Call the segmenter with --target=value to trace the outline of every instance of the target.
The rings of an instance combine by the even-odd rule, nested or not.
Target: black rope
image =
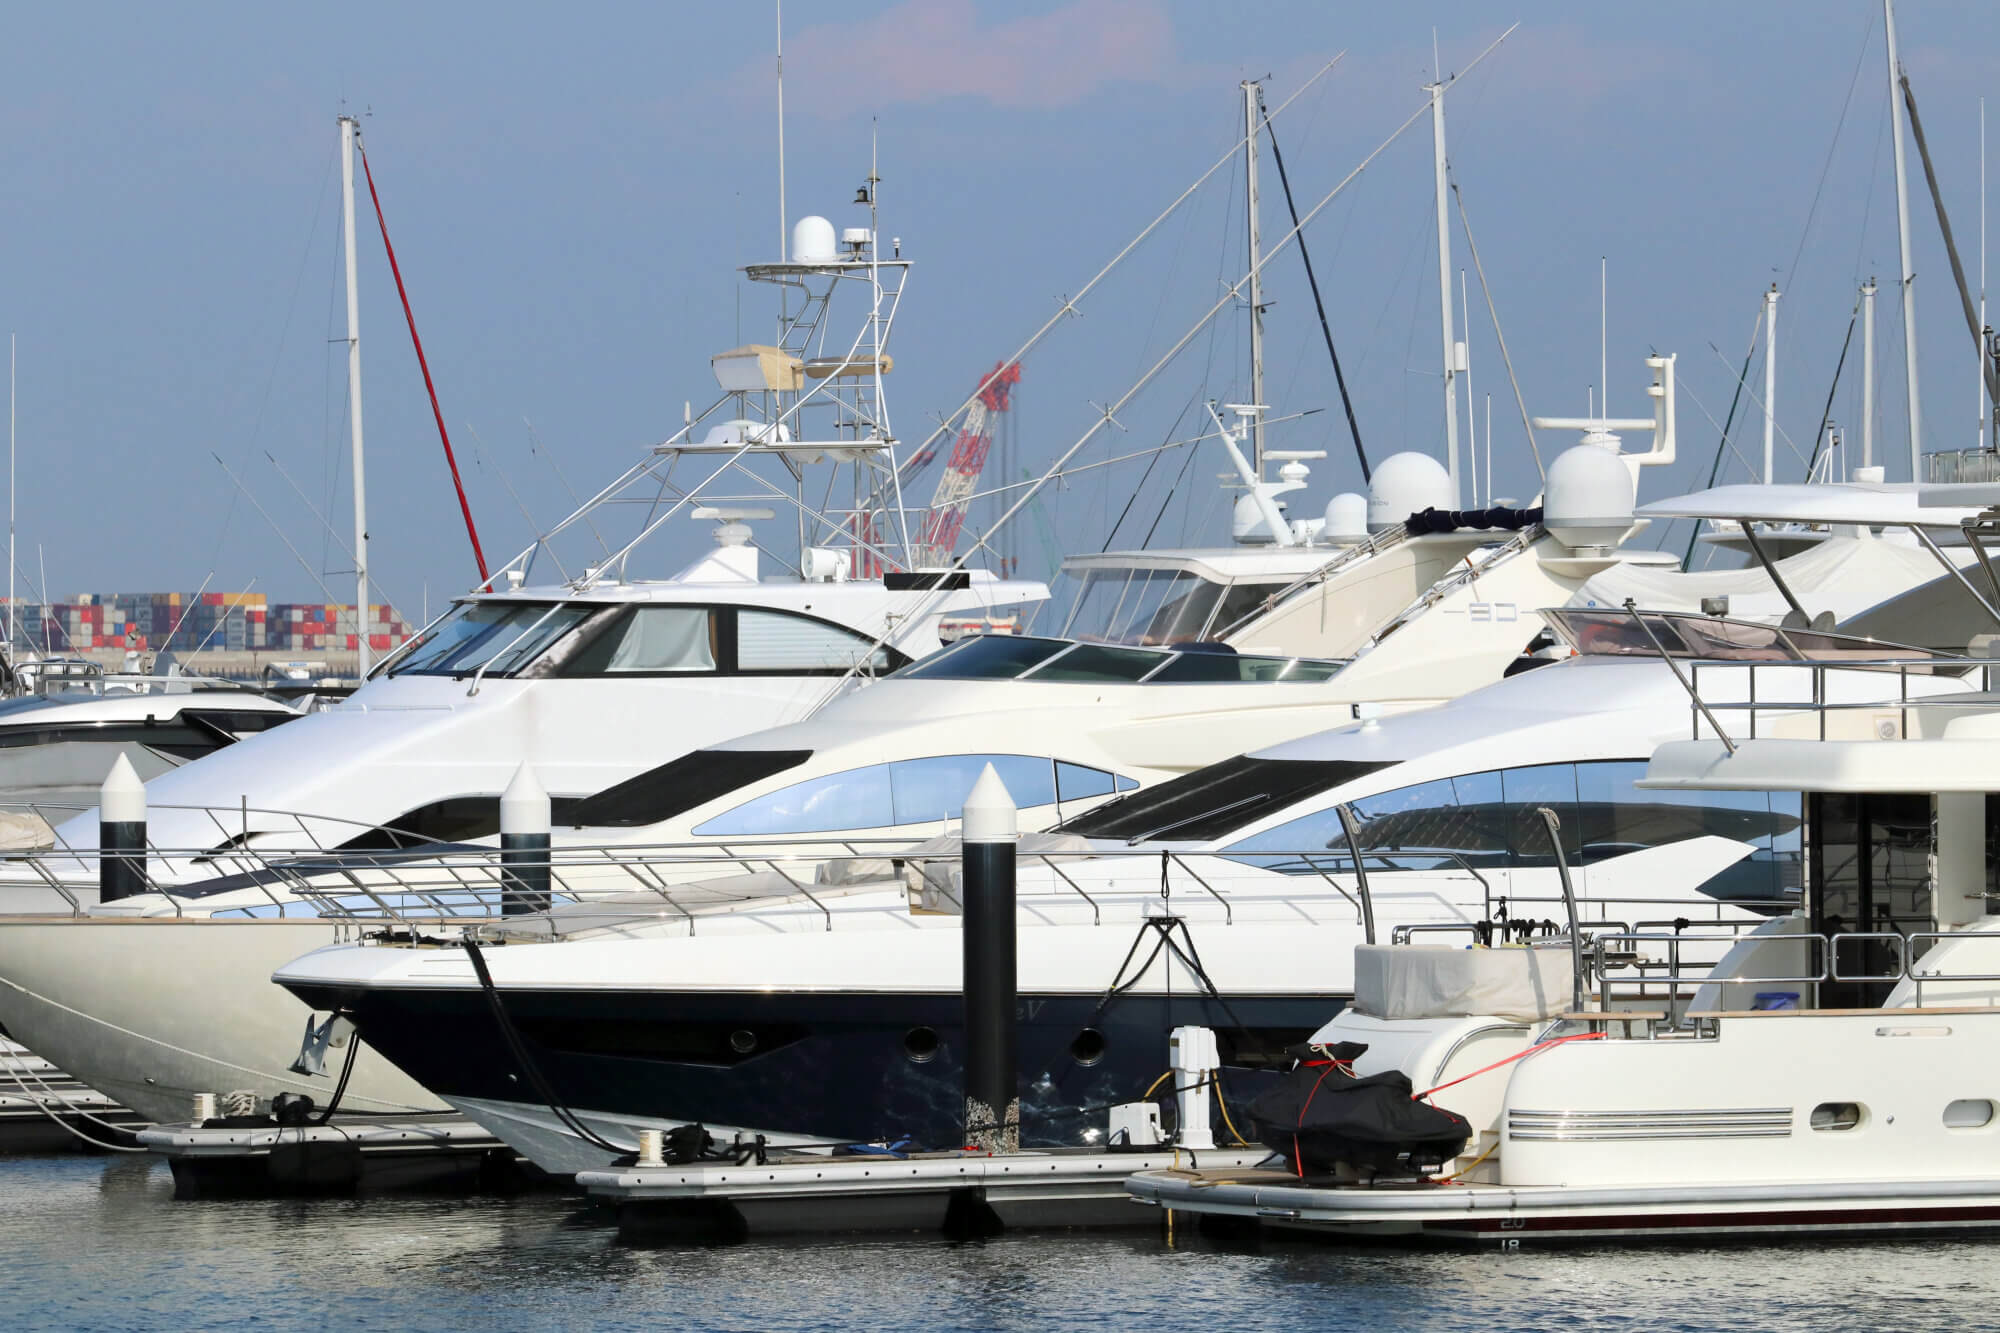
[[[330,1101],[311,1123],[322,1126],[328,1124],[338,1108],[349,1083],[362,1041],[357,1029],[349,1033],[347,1054]]]
[[[1763,309],[1760,296],[1759,314],[1754,322],[1750,348],[1746,353],[1742,369],[1739,373],[1729,409],[1726,416],[1705,489],[1714,487],[1728,446],[1729,435],[1750,367],[1758,346],[1757,331],[1762,325]],[[1697,519],[1688,540],[1687,550],[1683,559],[1684,565],[1691,560],[1701,526]]]
[[[461,941],[471,961],[478,980],[487,998],[503,1037],[515,1059],[549,1110],[581,1139],[617,1157],[627,1156],[628,1150],[611,1143],[589,1130],[557,1096],[533,1060],[505,1009],[498,991],[492,980],[480,947],[473,939],[466,937]]]
[[[1832,404],[1839,384],[1859,312],[1859,302],[1852,314],[1823,410],[1822,418],[1808,463],[1805,480],[1810,481],[1827,434]]]
[[[1331,332],[1280,149],[1268,114],[1263,112],[1260,87],[1258,95],[1264,130],[1269,137],[1274,159],[1292,223],[1294,234],[1333,368],[1364,482],[1372,479],[1353,406]]]

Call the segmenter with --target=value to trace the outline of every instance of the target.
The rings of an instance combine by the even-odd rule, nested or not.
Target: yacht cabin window
[[[1389,766],[1381,762],[1284,760],[1238,756],[1172,779],[1097,808],[1065,822],[1060,829],[1086,837],[1121,838],[1131,842],[1151,840],[1205,841],[1223,836],[1305,798],[1352,781]]]
[[[1136,787],[1135,780],[1090,767],[1054,761],[1047,757],[1003,754],[966,754],[920,758],[866,766],[799,782],[751,800],[709,820],[693,830],[697,836],[774,836],[933,823],[959,818],[964,798],[988,763],[992,764],[1019,809],[1030,809]]]
[[[829,671],[845,672],[860,665],[876,673],[886,672],[896,665],[890,658],[890,651],[841,627],[829,623],[775,611],[742,609],[735,612],[737,669],[742,672],[815,673]]]
[[[1554,866],[1548,831],[1537,810],[1545,806],[1557,812],[1565,857],[1573,867],[1706,835],[1752,844],[1753,854],[1703,883],[1702,892],[1731,901],[1774,901],[1796,896],[1800,881],[1801,800],[1795,793],[1641,790],[1634,785],[1646,772],[1645,760],[1607,760],[1519,767],[1441,778],[1349,801],[1359,825],[1357,839],[1364,851],[1383,854],[1386,868],[1440,869],[1456,863],[1453,857],[1481,870]],[[1347,859],[1346,841],[1335,806],[1328,805],[1227,846],[1223,855],[1285,873],[1315,874]],[[1322,848],[1331,855],[1310,866],[1294,854]]]
[[[489,677],[620,677],[710,675],[842,675],[860,664],[869,672],[887,672],[909,661],[903,654],[842,626],[807,615],[784,611],[675,603],[593,604],[490,599],[463,603],[389,666],[389,674],[468,676],[483,669]]]
[[[617,631],[605,634],[613,644],[602,669],[606,675],[654,672],[706,672],[716,670],[715,620],[705,608],[669,605],[637,606]]]

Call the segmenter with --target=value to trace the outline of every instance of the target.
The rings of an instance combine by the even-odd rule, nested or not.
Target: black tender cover
[[[1302,1175],[1323,1174],[1337,1164],[1382,1170],[1430,1167],[1458,1155],[1472,1135],[1465,1118],[1414,1099],[1409,1078],[1396,1070],[1354,1078],[1344,1064],[1322,1058],[1300,1066],[1250,1104],[1257,1139],[1296,1165]]]

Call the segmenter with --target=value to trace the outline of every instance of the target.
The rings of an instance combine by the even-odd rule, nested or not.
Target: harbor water
[[[1183,1235],[1171,1249],[1157,1231],[1023,1235],[958,1244],[921,1236],[649,1248],[621,1244],[606,1216],[560,1193],[511,1197],[175,1202],[164,1164],[147,1157],[50,1156],[0,1159],[0,1305],[10,1330],[666,1328],[749,1330],[896,1329],[1395,1329],[1458,1330],[1565,1329],[1700,1330],[1988,1328],[2000,1291],[1990,1247],[1977,1242],[1871,1243],[1839,1246],[1462,1253],[1343,1248],[1297,1241],[1226,1247]]]

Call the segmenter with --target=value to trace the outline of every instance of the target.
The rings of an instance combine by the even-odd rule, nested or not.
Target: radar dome
[[[1428,455],[1415,452],[1400,452],[1385,458],[1373,471],[1366,513],[1366,526],[1370,532],[1378,532],[1402,522],[1411,515],[1427,508],[1449,510],[1455,508],[1455,493],[1450,477],[1443,465]]]
[[[815,215],[801,217],[791,231],[790,262],[806,264],[834,263],[838,258],[835,228],[828,219]]]
[[[1341,492],[1329,499],[1324,512],[1325,522],[1321,535],[1324,540],[1336,543],[1350,543],[1364,541],[1369,534],[1369,501],[1367,496],[1352,492]]]
[[[1577,445],[1560,454],[1549,467],[1545,484],[1543,525],[1558,541],[1571,548],[1607,548],[1616,546],[1633,522],[1634,484],[1632,473],[1620,455],[1595,445]]]

